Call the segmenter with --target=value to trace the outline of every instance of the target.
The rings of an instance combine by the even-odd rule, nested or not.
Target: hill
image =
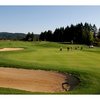
[[[24,33],[14,33],[4,32],[0,32],[0,40],[23,40],[21,39],[25,38],[26,34]]]

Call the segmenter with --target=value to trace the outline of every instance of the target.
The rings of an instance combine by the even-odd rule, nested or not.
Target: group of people
[[[67,47],[67,51],[75,49],[76,51],[78,49],[83,50],[83,47],[75,46],[77,47],[72,48],[74,47]],[[60,51],[64,50],[62,49],[64,48],[60,47]]]

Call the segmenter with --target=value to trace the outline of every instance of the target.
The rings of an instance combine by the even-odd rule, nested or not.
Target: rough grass
[[[26,49],[22,51],[12,51],[0,52],[0,66],[3,67],[12,67],[30,69],[35,69],[50,70],[54,70],[65,73],[71,73],[77,77],[79,77],[81,82],[74,90],[68,92],[64,92],[65,95],[65,93],[70,94],[99,94],[100,92],[100,86],[99,88],[100,80],[100,58],[100,48],[97,47],[93,48],[88,48],[88,46],[82,45],[77,45],[62,44],[50,42],[29,42],[11,41],[0,41],[0,48],[7,47],[22,47]],[[74,48],[72,51],[67,51],[67,49],[65,49],[69,46]],[[76,45],[77,46],[79,46],[79,47],[83,46],[83,50],[77,49],[79,50],[75,50]],[[60,46],[61,47],[64,49],[61,51],[59,51]],[[8,93],[12,93],[8,90],[6,89]],[[0,89],[0,93],[4,93],[1,91]],[[12,92],[14,93],[16,92]]]

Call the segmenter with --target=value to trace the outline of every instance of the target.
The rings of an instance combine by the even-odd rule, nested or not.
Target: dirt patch
[[[21,69],[11,68],[7,68],[1,67],[0,70],[0,87],[14,88],[17,89],[25,90],[35,92],[50,92],[52,93],[57,92],[61,92],[65,91],[63,87],[62,89],[62,83],[64,83],[66,78],[66,75],[56,72],[49,71],[37,70],[31,70]]]
[[[23,48],[1,48],[0,51],[14,51],[19,50],[23,50]]]

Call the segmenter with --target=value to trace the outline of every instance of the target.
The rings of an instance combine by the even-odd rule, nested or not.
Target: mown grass
[[[28,91],[21,90],[9,88],[6,88],[0,87],[0,94],[34,94],[32,92]]]
[[[78,45],[62,44],[50,42],[30,42],[12,41],[0,41],[0,48],[7,47],[22,47],[26,49],[22,51],[12,51],[0,52],[0,66],[3,67],[12,67],[30,69],[36,69],[49,70],[53,70],[65,73],[71,73],[79,78],[81,82],[80,83],[76,88],[71,91],[60,93],[63,94],[98,94],[100,93],[100,89],[99,85],[100,81],[100,62],[99,64],[100,58],[99,59],[100,53],[100,48],[98,47],[92,48],[88,48],[88,46],[82,45]],[[83,50],[77,49],[79,50],[75,50],[75,48],[76,46],[83,47]],[[67,51],[67,49],[66,49],[68,46],[73,47],[73,50]],[[61,51],[59,51],[60,46],[61,47],[64,49]],[[10,91],[6,89],[7,93],[11,93]],[[0,89],[0,93],[4,93],[1,91]],[[15,93],[14,91],[13,93]],[[58,94],[60,94],[59,92]]]

